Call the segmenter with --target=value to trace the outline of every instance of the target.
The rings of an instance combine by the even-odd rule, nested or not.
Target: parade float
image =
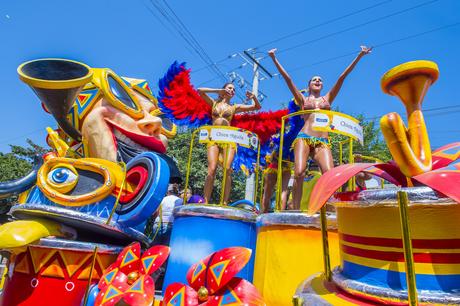
[[[58,130],[47,129],[51,151],[43,156],[37,156],[33,169],[26,177],[0,184],[1,198],[18,195],[20,201],[9,210],[13,221],[0,225],[0,250],[9,257],[8,270],[2,278],[1,305],[113,305],[121,303],[132,305],[160,304],[162,297],[154,299],[155,281],[158,277],[158,270],[169,256],[170,248],[156,244],[152,238],[144,234],[148,219],[157,213],[169,183],[180,182],[182,178],[173,160],[166,154],[167,140],[176,134],[176,126],[163,116],[156,99],[145,80],[120,77],[108,68],[91,68],[79,62],[63,59],[41,59],[24,63],[18,69],[20,79],[30,86],[39,98],[45,111],[53,115],[59,126]],[[239,288],[233,297],[242,302],[255,299],[261,305],[261,299],[256,290],[244,278],[252,278],[252,264],[243,269],[243,279],[224,278],[221,288]],[[248,249],[229,253],[231,257],[220,256],[215,263],[224,260],[223,274],[227,265],[234,271],[232,277],[247,263],[254,248],[255,230]],[[199,259],[227,246],[245,245],[237,239],[232,241],[230,235],[226,243],[201,250]],[[245,260],[232,264],[233,258],[243,251]],[[179,236],[187,234],[178,221]],[[174,281],[181,281],[183,276],[181,270]],[[208,274],[208,266],[201,270]],[[220,296],[227,296],[224,289]],[[193,222],[185,226],[193,228]],[[241,292],[241,283],[246,289]],[[141,249],[147,250],[141,256]]]
[[[274,149],[267,144],[274,139],[282,162],[299,126],[294,119],[307,112],[317,112],[315,129],[349,136],[349,160],[353,161],[352,142],[364,139],[358,120],[346,115],[329,111],[300,111],[294,107],[274,112],[235,116],[232,126],[210,126],[210,107],[203,104],[189,80],[189,72],[183,65],[173,64],[159,83],[160,91],[157,101],[145,80],[120,77],[108,68],[91,68],[79,62],[60,59],[44,59],[24,63],[18,69],[20,78],[31,87],[40,99],[45,110],[54,116],[59,125],[57,130],[48,129],[48,142],[51,152],[37,158],[30,174],[16,181],[0,183],[0,197],[19,195],[19,202],[9,211],[13,221],[0,226],[0,249],[9,256],[8,270],[2,281],[1,305],[161,305],[323,305],[434,304],[460,304],[458,204],[458,166],[452,163],[460,156],[460,143],[451,144],[431,152],[421,107],[425,93],[438,76],[437,66],[433,62],[420,61],[403,64],[387,72],[381,81],[384,92],[400,97],[408,111],[408,130],[395,112],[384,117],[380,126],[395,161],[388,163],[347,164],[338,166],[307,186],[308,212],[284,212],[280,209],[282,163],[278,163],[276,212],[258,215],[256,207],[258,186],[252,200],[242,200],[226,206],[223,200],[224,180],[219,201],[213,204],[192,203],[175,209],[174,220],[169,247],[158,245],[154,239],[144,234],[147,220],[156,213],[169,183],[183,180],[187,190],[196,139],[200,144],[217,143],[223,147],[238,146],[238,153],[231,168],[259,175],[260,169],[267,166],[262,157]],[[175,136],[177,124],[195,128],[191,138],[187,171],[183,179],[167,152],[167,139]],[[362,170],[381,177],[401,188],[342,192],[336,192]],[[166,269],[163,285],[155,284],[163,264]]]

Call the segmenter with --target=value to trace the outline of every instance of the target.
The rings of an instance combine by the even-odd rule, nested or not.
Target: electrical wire
[[[282,36],[278,38],[259,45],[254,48],[258,49],[266,46],[286,39],[303,33],[324,26],[338,21],[358,14],[372,9],[377,7],[388,3],[392,1],[393,0],[386,0],[364,8],[360,9],[344,15],[330,19],[326,21],[303,29],[286,35]]]
[[[454,23],[446,25],[425,31],[419,33],[413,34],[400,38],[385,42],[380,43],[373,46],[373,49],[376,49],[406,40],[414,38],[442,30],[460,25],[460,21]],[[349,56],[358,54],[360,52],[358,51],[347,52],[347,53],[329,58],[316,62],[310,64],[304,65],[299,66],[288,71],[290,73],[309,67],[325,63]]]
[[[405,13],[436,2],[440,0],[430,0],[414,6],[401,10],[370,20],[369,21],[352,26],[335,32],[327,34],[317,38],[303,42],[299,44],[283,49],[277,51],[278,54],[284,53],[306,45],[319,41],[350,31],[364,26],[384,20],[401,14]]]
[[[165,19],[194,51],[201,59],[206,65],[207,63],[206,69],[209,69],[209,71],[217,76],[216,79],[219,78],[224,82],[228,82],[228,77],[224,74],[197,40],[188,28],[182,21],[169,4],[164,0],[150,0],[150,2],[159,12]],[[241,92],[237,88],[236,95],[240,98],[244,98]]]
[[[170,26],[169,26],[162,20],[160,16],[158,16],[156,12],[152,8],[145,4],[145,2],[141,2],[144,6],[161,24],[170,34],[180,39]],[[192,55],[194,52],[187,44],[183,44],[183,45]]]
[[[167,4],[166,0],[161,2],[166,6],[164,7],[162,6],[160,1],[150,0],[150,2],[159,12],[165,19],[176,31],[187,43],[204,62],[206,64],[208,64],[210,71],[220,76],[223,81],[227,80],[225,76],[219,68],[214,64],[210,57],[201,45],[195,38],[171,7]]]
[[[437,111],[441,110],[445,110],[459,108],[460,106],[460,105],[453,105],[449,106],[439,107],[434,108],[430,108],[422,110],[424,114],[425,113],[428,113]],[[432,117],[437,115],[441,115],[460,112],[460,110],[456,110],[458,111],[452,111],[444,112],[433,114],[429,114],[423,117],[427,118]],[[364,118],[364,120],[369,120],[369,121],[378,119],[382,117],[384,115],[381,115],[379,116]]]
[[[33,130],[27,133],[22,134],[20,135],[5,139],[1,140],[0,141],[0,145],[2,145],[14,140],[22,138],[20,139],[22,139],[27,136],[28,136],[41,132],[45,132],[45,129],[43,128],[38,128],[40,129]]]
[[[358,14],[388,3],[394,0],[386,0],[367,7],[333,18],[326,21],[295,32],[290,33],[276,39],[261,44],[253,49],[259,49],[263,47],[283,40],[300,34],[321,27],[338,21]],[[234,57],[231,55],[229,55],[215,62],[216,65],[226,61]],[[204,70],[208,67],[204,66],[199,68],[191,72],[196,73]]]

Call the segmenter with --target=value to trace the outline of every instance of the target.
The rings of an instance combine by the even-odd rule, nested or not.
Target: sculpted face
[[[109,85],[107,89],[102,86],[102,94],[88,113],[82,123],[81,128],[82,135],[89,152],[89,157],[94,157],[116,162],[121,160],[126,162],[139,153],[147,151],[152,151],[160,153],[165,153],[168,141],[166,136],[162,134],[162,119],[158,116],[159,112],[157,107],[151,100],[124,84],[114,84],[112,80],[105,85]]]

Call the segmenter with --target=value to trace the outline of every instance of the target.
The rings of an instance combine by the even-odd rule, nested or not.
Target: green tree
[[[10,153],[4,153],[0,152],[0,182],[8,181],[20,178],[28,174],[32,167],[32,161],[34,156],[38,154],[40,156],[47,152],[48,150],[36,144],[31,140],[27,138],[27,145],[26,147],[15,145],[10,145],[11,151]],[[0,200],[0,213],[9,209],[9,204],[13,203],[17,200],[16,196]]]

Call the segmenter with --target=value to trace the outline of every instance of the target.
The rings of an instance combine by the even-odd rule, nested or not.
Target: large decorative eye
[[[99,201],[109,196],[117,183],[122,181],[123,173],[119,165],[115,163],[104,160],[88,159],[74,159],[57,157],[47,160],[37,173],[37,186],[48,199],[58,204],[66,206],[82,206]]]
[[[169,138],[173,138],[177,133],[177,126],[168,118],[162,113],[160,109],[156,109],[150,112],[151,116],[156,116],[161,118],[162,120],[162,124],[161,133],[167,137]]]
[[[132,89],[117,75],[112,70],[105,68],[93,68],[93,77],[92,81],[97,87],[101,89],[104,99],[114,107],[134,118],[139,119],[143,117],[143,111]]]
[[[74,174],[69,168],[63,167],[58,167],[51,171],[48,175],[48,179],[51,183],[58,184],[68,184],[73,182],[77,179],[77,175]]]
[[[62,193],[68,193],[74,188],[77,183],[78,179],[78,174],[75,168],[70,165],[59,164],[54,167],[50,171],[47,176],[47,180],[48,184],[57,190]]]
[[[126,106],[132,109],[137,110],[139,109],[137,105],[128,93],[118,81],[114,79],[112,75],[108,75],[107,78],[107,82],[108,80],[110,90],[115,97]]]

